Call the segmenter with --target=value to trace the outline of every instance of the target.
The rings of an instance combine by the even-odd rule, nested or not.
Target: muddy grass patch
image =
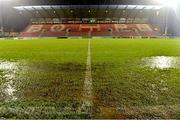
[[[45,62],[32,62],[28,63],[28,65],[29,69],[33,69],[39,71],[47,71],[62,72],[60,71],[67,72],[75,71],[78,72],[85,72],[86,69],[85,65],[77,63],[67,62],[69,63],[57,63],[47,62],[49,63]]]
[[[132,106],[126,107],[128,106],[114,107],[102,107],[104,106],[99,107],[98,112],[97,110],[95,118],[96,116],[96,118],[113,119],[111,118],[118,119],[179,119],[180,117],[180,105],[178,104],[176,105],[167,105],[149,106]]]
[[[85,66],[84,66],[80,64],[67,63],[63,64],[41,63],[37,62],[39,63],[29,63],[26,65],[26,69],[22,72],[18,79],[17,85],[18,87],[17,93],[21,98],[38,99],[36,98],[43,99],[66,100],[70,100],[75,99],[75,100],[80,99],[82,90],[83,89],[83,85],[85,70]]]
[[[179,104],[175,105],[166,105],[150,106],[144,106],[132,107],[126,108],[125,106],[123,114],[125,118],[129,118],[134,119],[132,118],[147,119],[179,119],[180,117],[179,115],[180,111],[180,105]]]
[[[27,119],[66,119],[70,119],[91,118],[91,115],[88,113],[83,112],[80,108],[82,103],[79,102],[74,100],[72,101],[61,101],[63,102],[55,101],[51,101],[33,100],[26,101],[28,100],[24,101],[19,101],[6,103],[2,104],[1,102],[0,113],[0,117],[2,118]]]
[[[16,90],[12,92],[14,97],[15,95],[17,99],[15,101],[9,97],[7,102],[7,96],[6,99],[1,99],[0,110],[0,117],[3,118],[67,118],[72,118],[76,119],[83,118],[90,118],[93,116],[87,111],[91,110],[91,114],[93,108],[82,108],[83,101],[81,101],[83,89],[84,80],[85,72],[85,65],[81,64],[74,63],[68,63],[60,64],[33,62],[22,62],[20,68],[21,68],[12,80],[13,80],[13,86]],[[3,87],[1,86],[0,90],[5,90],[7,86]],[[0,93],[5,96],[6,95],[5,91]],[[1,81],[1,85],[5,85],[5,82]]]
[[[93,79],[94,93],[95,95],[94,104],[96,104],[99,110],[99,113],[96,112],[97,118],[167,118],[166,114],[162,114],[161,110],[156,112],[153,107],[153,110],[149,110],[148,106],[155,106],[164,105],[165,107],[162,107],[162,110],[167,109],[166,106],[170,104],[178,104],[179,100],[178,99],[178,95],[177,88],[169,84],[171,80],[178,81],[178,71],[174,69],[159,69],[155,70],[147,67],[138,67],[138,65],[135,67],[114,66],[106,65],[109,67],[98,65],[91,68],[96,68],[92,70]],[[170,114],[170,118],[176,117],[179,113],[179,111],[175,109],[171,109]],[[141,109],[136,111],[135,108],[139,108],[137,107],[141,107]],[[105,113],[109,111],[109,117]],[[118,107],[122,111],[118,112]],[[132,110],[133,106],[137,106]]]

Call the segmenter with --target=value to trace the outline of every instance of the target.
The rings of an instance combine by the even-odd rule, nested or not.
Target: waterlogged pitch
[[[180,118],[180,40],[172,39],[67,39],[63,40],[51,39],[38,39],[36,40],[4,40],[0,41],[0,118],[168,118]]]

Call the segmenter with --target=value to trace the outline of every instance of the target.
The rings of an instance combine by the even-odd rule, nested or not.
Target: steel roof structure
[[[125,9],[123,10],[130,9],[135,9],[137,10],[142,9],[153,10],[151,9],[157,10],[163,8],[163,6],[161,5],[36,5],[34,6],[19,6],[13,7],[16,9],[21,11],[26,10],[24,11],[29,10],[42,10],[47,9],[45,10],[60,9],[80,9],[78,8],[85,9],[97,8],[108,9]]]
[[[103,18],[110,18],[117,17],[119,18],[138,17],[138,15],[141,15],[137,12],[141,12],[144,16],[148,15],[149,13],[149,11],[152,12],[160,11],[160,10],[165,7],[161,5],[34,5],[30,6],[19,6],[13,7],[17,10],[25,15],[27,15],[31,16],[35,18],[88,18],[98,18],[96,17]],[[142,12],[143,11],[145,11],[144,15]],[[145,13],[147,10],[148,12],[148,13]]]
[[[148,20],[148,17],[152,18],[157,15],[155,14],[160,11],[160,16],[161,15],[163,14],[162,10],[164,10],[163,6],[159,4],[153,0],[14,0],[10,2],[6,2],[5,0],[4,1],[0,3],[4,5],[1,7],[2,11],[6,11],[7,15],[3,15],[3,19],[5,28],[11,28],[8,26],[11,26],[16,29],[16,28],[21,29],[29,23],[33,18],[37,19],[41,19],[41,18],[45,19],[50,18],[50,19],[59,18],[74,18],[72,19],[79,18],[104,18],[102,19],[111,18],[119,18],[117,19],[123,18],[121,19],[128,18],[134,19],[136,18],[140,19],[147,18]],[[9,19],[6,18],[8,15]],[[14,24],[14,22],[16,23],[18,24]],[[23,24],[24,26],[21,25]]]
[[[25,6],[28,5],[33,5],[31,6],[36,5],[155,5],[159,4],[155,1],[157,0],[17,0],[12,2],[18,3],[15,5],[21,5]]]

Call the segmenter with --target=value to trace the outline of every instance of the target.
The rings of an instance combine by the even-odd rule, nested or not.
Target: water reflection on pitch
[[[154,57],[149,57],[143,58],[143,64],[144,62],[146,67],[147,66],[153,69],[163,69],[176,68],[180,68],[180,57],[176,57],[162,56],[158,56]]]
[[[13,83],[15,82],[13,82],[15,79],[16,75],[18,71],[18,63],[16,62],[7,61],[3,60],[0,60],[0,101],[10,101],[15,100],[17,99],[15,95],[14,94],[15,90],[16,91],[15,87]]]

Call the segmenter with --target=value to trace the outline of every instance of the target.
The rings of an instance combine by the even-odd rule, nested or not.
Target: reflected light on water
[[[0,61],[0,69],[3,70],[8,70],[17,69],[17,63],[15,62],[9,62],[5,61],[5,62]]]
[[[18,97],[14,96],[14,92],[17,90],[12,86],[12,80],[8,82],[7,82],[5,90],[4,90],[6,94],[7,94],[9,99],[12,100],[16,100],[17,98]]]
[[[145,61],[147,67],[148,66],[152,68],[165,69],[172,68],[176,68],[180,67],[179,64],[180,66],[180,57],[172,57],[163,56],[159,56],[155,57],[149,57],[142,60]]]
[[[1,91],[0,92],[1,92],[5,93],[6,97],[5,95],[6,98],[3,99],[10,101],[8,100],[16,100],[16,96],[14,96],[14,92],[16,91],[15,87],[13,85],[13,81],[15,78],[16,74],[18,70],[18,64],[15,62],[4,61],[0,61],[0,69],[1,73],[0,76],[4,81],[5,79],[4,85],[3,83],[0,87],[4,89]]]

